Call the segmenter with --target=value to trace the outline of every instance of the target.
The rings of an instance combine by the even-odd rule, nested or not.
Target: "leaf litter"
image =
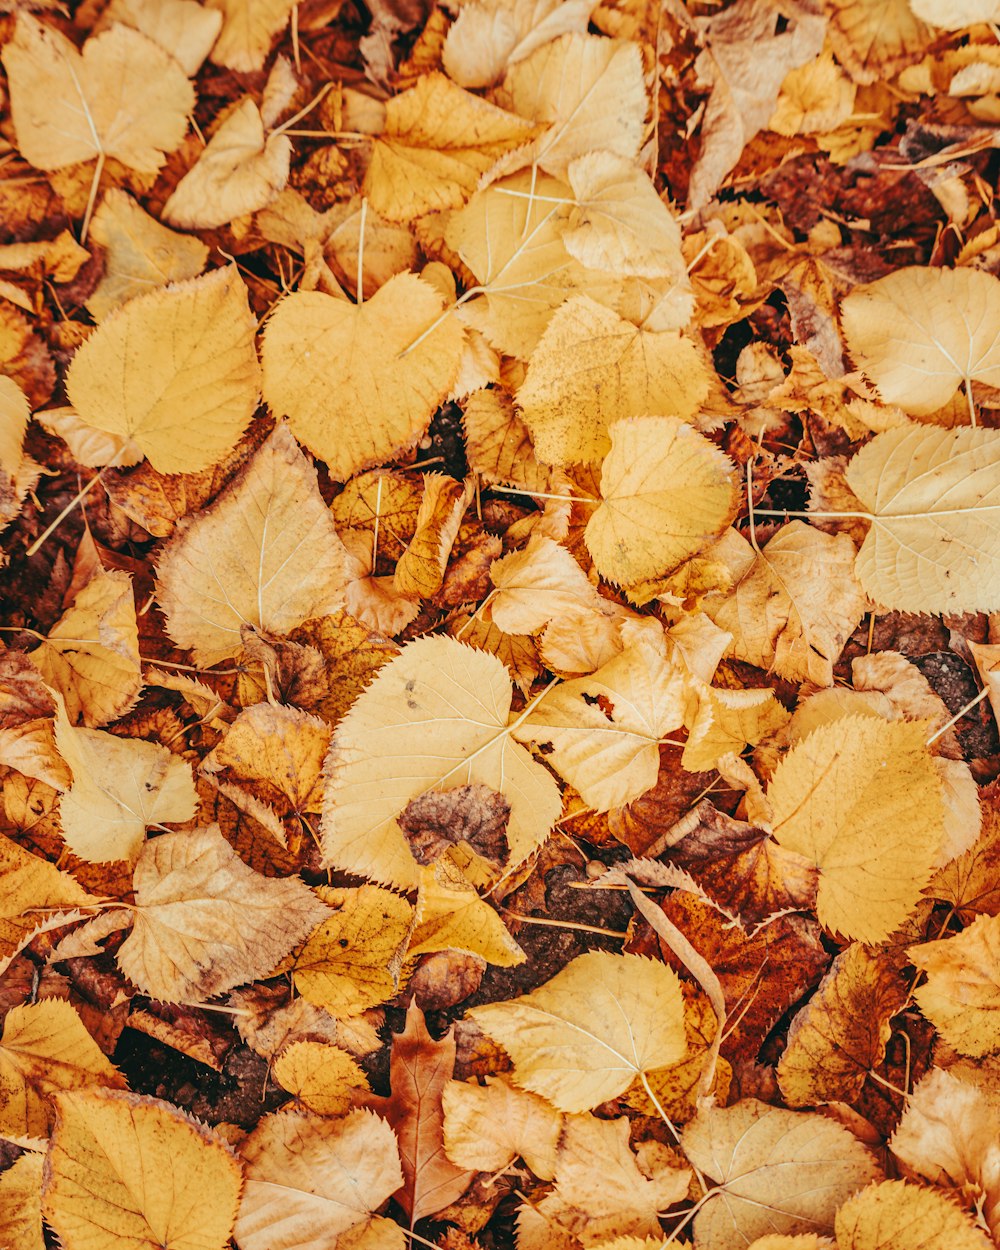
[[[1000,227],[996,224],[999,10],[993,0],[470,1],[437,7],[398,0],[116,0],[65,10],[11,0],[0,17],[5,149],[0,176],[0,782],[0,1243],[9,1250],[108,1248],[552,1250],[981,1250],[1000,1243],[1000,882],[997,867],[1000,755]]]

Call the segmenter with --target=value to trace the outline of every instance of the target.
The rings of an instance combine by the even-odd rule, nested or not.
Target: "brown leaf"
[[[511,805],[502,795],[482,784],[473,784],[442,792],[430,791],[411,800],[398,819],[415,858],[422,864],[429,863],[463,840],[478,854],[500,869],[510,853],[505,833]]]

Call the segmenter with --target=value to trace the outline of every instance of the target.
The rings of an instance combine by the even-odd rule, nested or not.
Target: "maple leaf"
[[[997,1019],[997,1003],[1000,998],[1000,982],[998,952],[1000,948],[1000,916],[978,916],[969,927],[953,937],[909,948],[908,955],[915,966],[926,974],[927,979],[914,993],[921,1009],[947,1041],[963,1054],[982,1056],[1000,1049],[1000,1026]]]
[[[248,306],[246,289],[234,266],[139,296],[106,317],[75,355],[67,375],[67,392],[84,424],[129,440],[162,472],[191,472],[214,465],[233,449],[248,424],[257,405],[260,373],[254,345],[256,322]]]
[[[545,985],[515,1000],[476,1007],[469,1014],[483,1030],[502,1044],[514,1060],[516,1083],[551,1100],[559,1109],[572,1112],[588,1110],[624,1091],[635,1077],[679,1060],[685,1051],[682,999],[677,975],[663,965],[634,955],[618,956],[595,951],[576,958]]]
[[[179,645],[190,647],[199,661],[207,666],[236,655],[241,650],[241,626],[280,633],[335,610],[342,601],[341,589],[346,573],[346,554],[316,485],[316,472],[301,453],[286,426],[279,425],[209,509],[181,521],[160,554],[158,565],[159,600],[167,619],[168,631]]]
[[[547,836],[562,807],[555,779],[513,739],[513,725],[508,723],[512,689],[506,670],[497,658],[443,637],[415,640],[383,668],[339,724],[328,756],[326,802],[322,825],[324,856],[338,867],[400,886],[416,886],[417,867],[396,819],[411,799],[432,789],[479,783],[501,792],[512,805],[507,832],[512,864],[521,863]]]
[[[844,1203],[837,1213],[835,1222],[836,1244],[840,1250],[930,1250],[934,1247],[947,1245],[952,1250],[989,1250],[993,1242],[960,1208],[941,1192],[897,1179],[869,1186]]]
[[[366,1103],[384,1117],[397,1135],[403,1182],[394,1195],[413,1224],[419,1219],[436,1213],[461,1197],[473,1179],[473,1173],[452,1163],[444,1149],[442,1095],[452,1076],[455,1058],[455,1040],[451,1031],[436,1042],[428,1033],[422,1012],[412,1001],[407,1009],[405,1030],[394,1037],[390,1059],[391,1098],[367,1096]]]
[[[372,1234],[371,1243],[402,1250],[402,1229],[374,1214],[397,1187],[401,1178],[399,1155],[392,1130],[377,1116],[366,1110],[354,1110],[338,1122],[292,1112],[266,1116],[240,1147],[247,1174],[233,1236],[241,1250],[325,1250],[347,1233]]]
[[[46,1162],[43,1214],[66,1250],[115,1242],[139,1247],[202,1250],[224,1250],[232,1228],[241,1182],[240,1166],[224,1142],[204,1126],[163,1101],[122,1091],[77,1090],[56,1095],[56,1121]]]

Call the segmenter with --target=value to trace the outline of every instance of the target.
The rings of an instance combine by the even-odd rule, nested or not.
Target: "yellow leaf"
[[[604,460],[601,477],[602,503],[590,518],[584,538],[601,575],[624,586],[662,576],[707,546],[729,526],[738,508],[738,490],[733,463],[701,434],[676,417],[643,416],[617,421],[609,430],[612,446]]]
[[[248,73],[262,68],[274,39],[287,24],[297,0],[206,0],[206,8],[220,10],[223,15],[223,27],[210,55],[212,62],[242,73]]]
[[[932,872],[943,836],[944,808],[941,783],[926,745],[927,722],[888,722],[871,717],[849,716],[816,728],[786,756],[776,769],[767,795],[773,809],[773,834],[781,846],[802,855],[820,870],[816,913],[826,929],[869,943],[882,941],[912,913]]]
[[[755,1240],[746,1250],[837,1250],[836,1243],[830,1238],[808,1233],[795,1235],[769,1234]]]
[[[850,538],[843,534],[829,535],[798,520],[783,526],[756,555],[746,543],[740,565],[734,567],[735,590],[720,603],[711,600],[706,609],[715,623],[732,634],[731,653],[740,659],[794,681],[808,681],[820,687],[833,685],[833,668],[845,644],[859,623],[868,601],[854,573],[856,551]]]
[[[669,967],[638,956],[592,952],[576,958],[546,984],[518,999],[476,1007],[468,1014],[490,1036],[499,1042],[514,1061],[514,1079],[520,1086],[545,1097],[564,1112],[586,1111],[623,1092],[637,1076],[678,1061],[685,1053],[684,1010],[678,977]]]
[[[100,726],[120,718],[136,704],[142,687],[135,605],[130,577],[119,569],[108,572],[99,569],[75,597],[72,605],[49,631],[48,638],[31,656],[46,682],[62,695],[69,718],[74,723],[81,720],[86,726]]]
[[[106,731],[72,727],[60,705],[56,719],[56,745],[73,773],[73,783],[60,799],[61,830],[68,847],[82,859],[98,862],[137,859],[144,844],[146,827],[167,822],[185,822],[195,815],[197,799],[190,763],[158,743],[117,736]]]
[[[337,727],[328,761],[326,803],[322,825],[324,858],[339,868],[408,888],[417,886],[417,866],[395,819],[411,799],[432,789],[448,789],[478,782],[502,792],[512,805],[507,833],[513,866],[520,863],[546,839],[562,807],[554,778],[515,741],[508,721],[513,688],[500,660],[443,636],[410,641],[396,658],[385,665]]]
[[[717,1250],[742,1250],[759,1235],[774,1232],[786,1233],[832,1231],[836,1209],[860,1187],[880,1175],[874,1158],[846,1128],[823,1116],[771,1107],[754,1099],[745,1099],[727,1108],[704,1109],[682,1132],[682,1146],[690,1161],[719,1185],[694,1218],[695,1243]]]
[[[787,137],[835,130],[852,114],[857,87],[845,77],[829,51],[815,59],[790,71],[783,81],[777,106],[768,124],[769,129]]]
[[[538,464],[527,428],[515,410],[511,398],[499,389],[480,389],[471,394],[465,404],[463,422],[469,468],[488,483],[500,482],[546,491],[549,478],[549,468]]]
[[[800,1107],[835,1101],[854,1103],[868,1075],[881,1064],[891,1032],[891,1018],[906,1005],[909,990],[898,970],[886,956],[855,942],[835,958],[832,965],[809,1003],[796,1014],[789,1027],[787,1045],[778,1063],[778,1079],[782,1094],[789,1106]]]
[[[546,694],[515,733],[523,740],[550,744],[548,759],[556,770],[578,790],[584,802],[601,812],[622,806],[654,787],[659,770],[659,744],[664,735],[682,726],[687,695],[682,671],[654,648],[641,642],[629,646],[590,676],[561,683]]]
[[[915,415],[928,415],[949,402],[961,384],[968,392],[974,380],[998,388],[1000,381],[1000,279],[982,270],[911,267],[896,271],[869,285],[857,287],[843,300],[841,314],[848,345],[857,366],[873,380],[885,404],[896,404]]]
[[[496,82],[507,66],[522,60],[538,47],[563,34],[572,32],[585,33],[590,14],[595,6],[595,0],[475,0],[462,6],[445,39],[442,57],[444,68],[454,81],[467,88],[487,87]]]
[[[576,157],[598,149],[632,159],[637,155],[642,138],[646,111],[646,97],[640,48],[634,42],[570,32],[540,47],[509,69],[498,97],[524,118],[549,124],[549,129],[538,141],[534,157],[543,170],[564,178],[569,164]]]
[[[65,1250],[77,1250],[112,1245],[139,1250],[225,1250],[232,1229],[241,1182],[240,1166],[223,1141],[198,1122],[162,1101],[125,1092],[75,1091],[58,1095],[56,1125],[47,1161],[43,1213]]]
[[[969,927],[953,937],[908,948],[911,962],[926,975],[926,981],[914,992],[917,1003],[945,1040],[962,1054],[980,1057],[1000,1050],[1000,916],[978,916]]]
[[[836,1217],[835,1228],[837,1250],[942,1250],[991,1250],[993,1243],[987,1235],[975,1226],[970,1216],[940,1191],[896,1179],[869,1186],[843,1204]]]
[[[0,1132],[14,1136],[47,1137],[51,1118],[50,1098],[55,1091],[91,1086],[125,1089],[125,1080],[100,1050],[71,1004],[61,999],[47,998],[36,1003],[12,1007],[5,1017],[3,1035],[0,1039]]]
[[[870,513],[873,524],[859,552],[855,572],[870,598],[887,609],[916,612],[992,611],[1000,607],[1000,431],[963,427],[951,430],[908,426],[877,435],[854,456],[846,472],[847,483]]]
[[[557,1147],[563,1130],[564,1116],[541,1097],[511,1085],[504,1077],[488,1077],[484,1086],[452,1080],[445,1086],[442,1098],[444,1114],[444,1142],[448,1158],[459,1167],[482,1172],[500,1172],[521,1156],[535,1177],[550,1181],[555,1173]]]
[[[423,494],[415,525],[414,535],[397,564],[392,585],[400,594],[429,599],[441,588],[447,563],[465,513],[474,492],[473,479],[463,483],[441,474],[431,473],[423,477]]]
[[[101,13],[100,28],[115,22],[137,29],[171,54],[179,63],[188,77],[194,77],[216,40],[222,25],[222,15],[189,0],[113,0]]]
[[[0,1243],[10,1250],[44,1250],[41,1208],[41,1191],[44,1156],[40,1153],[25,1151],[0,1177]]]
[[[599,594],[578,563],[564,546],[541,534],[532,535],[524,550],[512,552],[491,564],[489,573],[495,589],[489,608],[490,617],[500,629],[509,634],[536,634],[552,620],[579,611],[595,614],[610,606]]]
[[[708,392],[708,374],[691,341],[673,332],[656,334],[643,331],[585,295],[572,297],[556,311],[532,355],[526,378],[516,397],[540,460],[562,466],[600,461],[608,452],[610,423],[636,414],[667,412],[684,419],[692,419]]]
[[[120,24],[86,41],[81,54],[63,34],[23,12],[18,16],[14,36],[4,47],[3,60],[7,72],[17,144],[24,158],[39,169],[52,170],[98,158],[111,157],[140,172],[156,174],[166,156],[182,142],[195,101],[195,92],[179,65],[170,55],[145,36]]]
[[[834,53],[856,83],[869,85],[881,78],[890,79],[897,71],[918,58],[931,39],[932,33],[918,18],[909,0],[833,0],[829,6],[830,18],[829,37]]]
[[[488,962],[503,967],[515,966],[526,961],[524,952],[511,935],[493,907],[478,895],[455,866],[446,858],[421,869],[414,931],[407,952],[407,960],[433,951],[456,950],[480,956]]]
[[[36,420],[50,433],[64,440],[74,458],[81,464],[91,467],[105,466],[113,463],[118,467],[129,467],[137,464],[144,459],[144,450],[127,436],[107,432],[95,428],[79,416],[71,406],[57,409],[52,409],[36,414]]]
[[[294,946],[329,915],[329,910],[299,878],[265,878],[245,865],[223,838],[217,825],[196,831],[162,835],[146,844],[136,866],[133,879],[135,897],[133,929],[116,954],[121,971],[145,993],[164,1002],[202,1001],[242,983],[266,977]]]
[[[649,278],[671,278],[681,285],[688,285],[679,224],[657,193],[648,175],[631,161],[603,149],[582,154],[569,165],[566,177],[574,192],[575,204],[561,233],[568,252],[589,268]]]
[[[72,912],[76,908],[96,901],[73,877],[22,848],[9,838],[0,836],[0,962],[22,948],[44,918],[58,911]]]
[[[26,395],[12,378],[0,374],[0,469],[8,479],[13,479],[21,465],[23,457],[23,444],[31,415],[30,408]]]
[[[253,415],[258,399],[260,374],[254,343],[256,321],[248,305],[247,290],[233,265],[135,298],[107,317],[76,353],[67,375],[67,394],[83,421],[96,429],[134,441],[158,471],[169,473],[194,472],[219,462],[234,448]]]
[[[280,425],[210,507],[181,521],[158,560],[159,601],[166,617],[168,632],[178,645],[191,648],[199,663],[208,666],[234,656],[241,650],[241,625],[281,635],[313,617],[326,616],[342,604],[342,588],[346,575],[346,554],[316,484],[316,471],[303,456],[285,425]]]
[[[166,228],[148,214],[123,189],[111,188],[104,196],[91,221],[90,237],[105,249],[104,272],[98,285],[86,301],[86,307],[98,323],[121,305],[153,288],[194,278],[202,272],[209,253],[208,247],[197,238],[178,234]],[[191,0],[177,0],[186,4]]]
[[[352,1057],[344,1050],[319,1041],[306,1040],[294,1042],[283,1048],[272,1065],[271,1072],[274,1080],[290,1093],[306,1109],[319,1115],[341,1116],[348,1112],[359,1089],[368,1090],[368,1079]]]
[[[315,454],[326,462],[333,478],[342,482],[363,468],[388,460],[417,442],[457,375],[463,332],[454,315],[440,319],[442,299],[435,289],[411,272],[392,277],[365,303],[357,306],[318,292],[296,292],[281,302],[267,323],[263,345],[264,397],[277,415],[287,415],[293,433]]]
[[[429,212],[459,208],[477,187],[480,177],[508,151],[526,144],[541,128],[462,89],[438,71],[421,77],[414,86],[387,101],[384,131],[374,141],[363,189],[375,210],[391,221],[406,221]]]
[[[789,714],[776,698],[773,689],[725,689],[691,682],[697,701],[697,711],[688,721],[689,734],[682,757],[682,766],[692,772],[707,771],[716,766],[723,757],[731,753],[741,754],[747,745],[755,745],[781,730],[789,721]]]
[[[247,95],[223,120],[192,167],[177,185],[163,208],[163,220],[182,229],[201,229],[218,227],[240,216],[263,209],[276,198],[287,182],[292,148],[291,140],[282,134],[267,135],[258,105]]]
[[[977,23],[995,21],[997,14],[996,0],[911,0],[911,7],[916,17],[932,25],[950,30],[960,30]]]
[[[373,1249],[402,1250],[406,1239],[401,1227],[372,1214],[403,1184],[395,1133],[385,1121],[369,1110],[356,1110],[337,1122],[293,1112],[266,1116],[240,1148],[246,1167],[246,1182],[233,1234],[241,1250],[327,1250],[348,1231],[364,1232],[363,1226],[395,1228],[396,1234],[383,1233],[383,1239],[371,1241]]]
[[[324,890],[321,896],[335,911],[316,927],[294,959],[291,968],[295,988],[308,1001],[338,1016],[351,1016],[385,1002],[397,992],[404,948],[413,926],[413,907],[399,895],[372,885],[364,885],[356,889]]]

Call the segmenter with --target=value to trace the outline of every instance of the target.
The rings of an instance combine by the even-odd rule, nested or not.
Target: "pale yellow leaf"
[[[342,1116],[349,1111],[357,1091],[369,1089],[367,1077],[352,1057],[344,1050],[319,1041],[306,1040],[294,1042],[283,1048],[272,1064],[271,1071],[274,1080],[285,1089],[307,1110],[320,1115]]]
[[[768,1106],[754,1099],[745,1099],[727,1108],[706,1108],[682,1131],[682,1146],[690,1161],[720,1187],[701,1208],[694,1220],[695,1247],[706,1250],[742,1250],[758,1236],[766,1233],[831,1232],[836,1211],[849,1196],[880,1174],[874,1158],[847,1130],[828,1117]]]
[[[928,415],[949,402],[961,384],[968,390],[974,380],[995,387],[1000,386],[1000,279],[982,270],[910,267],[900,269],[869,285],[855,287],[842,302],[841,315],[848,346],[856,365],[874,381],[885,404],[896,404],[914,415]]]
[[[113,0],[101,14],[100,27],[117,22],[138,30],[167,51],[175,58],[189,77],[195,75],[214,44],[222,25],[222,14],[205,7],[193,0]]]
[[[612,446],[603,463],[601,478],[602,505],[590,517],[584,538],[601,575],[624,586],[664,575],[707,546],[723,532],[734,518],[738,504],[738,490],[733,463],[702,435],[677,417],[643,416],[616,421],[609,431]]]
[[[835,1228],[837,1250],[945,1250],[991,1250],[993,1242],[956,1203],[940,1191],[897,1179],[869,1186],[843,1204],[836,1217]]]
[[[137,702],[142,685],[135,604],[130,576],[118,569],[107,572],[99,569],[74,598],[73,603],[50,630],[47,639],[32,655],[32,660],[48,684],[62,695],[70,721],[91,727],[104,725],[126,714]]]
[[[533,439],[536,453],[543,462],[563,466],[600,461],[610,449],[609,427],[613,421],[640,413],[668,413],[686,420],[693,418],[709,391],[708,373],[692,342],[674,332],[650,333],[637,327],[586,295],[572,297],[556,311],[532,355],[525,382],[517,391],[517,402]]]
[[[44,1250],[41,1208],[41,1194],[44,1157],[42,1153],[26,1151],[0,1177],[0,1242],[9,1250]]]
[[[98,285],[86,301],[86,306],[96,321],[100,322],[119,306],[153,288],[196,277],[202,272],[209,253],[208,247],[197,238],[178,234],[166,228],[148,214],[124,190],[113,188],[107,191],[91,220],[90,238],[104,248],[104,272]],[[188,5],[192,0],[179,0]]]
[[[683,1000],[677,975],[664,965],[638,956],[592,952],[576,958],[546,984],[518,999],[476,1007],[469,1013],[478,1025],[503,1046],[514,1062],[514,1079],[519,1085],[546,1098],[562,1111],[586,1111],[623,1092],[637,1076],[679,1060],[685,1049]]]
[[[336,729],[328,761],[326,801],[322,827],[324,859],[338,868],[408,888],[417,886],[417,864],[395,819],[411,799],[432,789],[447,789],[478,782],[502,793],[512,805],[507,833],[513,866],[521,862],[546,839],[562,807],[558,788],[552,776],[513,739],[509,721],[512,690],[507,670],[495,656],[467,647],[445,636],[410,641],[398,656],[383,667]]]
[[[477,955],[494,965],[506,967],[515,966],[525,961],[525,953],[513,938],[494,908],[481,898],[453,864],[446,858],[421,868],[414,930],[407,951],[407,959],[435,951],[456,950]]]
[[[445,39],[442,57],[444,68],[452,79],[467,88],[487,87],[495,83],[507,67],[523,59],[540,46],[568,32],[585,33],[596,0],[475,0],[462,6]]]
[[[499,1172],[507,1167],[521,1156],[535,1177],[550,1181],[555,1173],[557,1148],[563,1128],[564,1116],[539,1095],[517,1088],[502,1077],[487,1077],[484,1086],[452,1080],[444,1087],[443,1096],[445,1149],[449,1159],[459,1167],[482,1172]]]
[[[801,854],[820,870],[816,912],[822,924],[831,931],[871,943],[883,940],[913,912],[930,877],[941,845],[945,815],[941,783],[926,745],[927,722],[889,722],[870,717],[848,716],[815,729],[786,756],[775,771],[768,792],[775,838],[784,848]]]
[[[476,188],[481,176],[507,152],[526,144],[541,128],[462,89],[438,71],[420,77],[415,86],[391,98],[386,104],[385,129],[374,140],[363,189],[375,210],[391,221],[406,221],[426,213],[459,208]]]
[[[640,642],[630,645],[590,676],[562,682],[546,694],[516,731],[517,738],[551,745],[547,760],[579,793],[585,804],[601,812],[630,803],[655,785],[660,765],[659,740],[683,724],[687,695],[683,672],[654,648]]]
[[[542,46],[509,69],[498,97],[524,118],[549,124],[549,131],[538,140],[535,156],[538,164],[548,173],[564,178],[569,163],[581,155],[599,149],[631,159],[637,155],[642,138],[647,102],[639,44],[571,32]]]
[[[73,774],[73,783],[60,798],[60,817],[65,844],[80,858],[92,861],[136,860],[144,846],[146,826],[188,821],[195,815],[197,799],[190,763],[158,743],[118,736],[101,730],[72,727],[61,705],[56,716],[56,745]]]
[[[632,161],[602,149],[581,155],[569,165],[566,177],[574,192],[575,204],[561,233],[567,250],[588,268],[651,278],[671,277],[679,286],[688,287],[685,261],[681,251],[681,231],[676,219],[660,198],[649,176]]]
[[[959,30],[976,24],[1000,21],[1000,3],[996,0],[910,0],[912,10],[916,17],[929,24],[949,30]]]
[[[808,681],[820,687],[833,684],[833,667],[868,604],[854,571],[856,549],[846,534],[829,535],[801,521],[793,521],[782,527],[756,554],[746,543],[740,564],[732,568],[737,580],[733,591],[720,602],[714,596],[705,609],[717,625],[732,634],[731,653],[738,658],[793,681]]]
[[[796,1235],[768,1234],[753,1241],[747,1250],[837,1250],[836,1243],[830,1238],[811,1233],[804,1233]]]
[[[225,1250],[232,1229],[241,1183],[240,1166],[222,1139],[198,1122],[164,1101],[120,1091],[75,1091],[57,1095],[57,1121],[46,1163],[43,1214],[65,1250],[90,1250],[112,1246],[140,1250]]]
[[[490,617],[500,629],[509,634],[536,634],[552,620],[579,609],[596,615],[606,604],[575,559],[564,546],[543,535],[533,535],[524,550],[512,552],[491,564],[489,573],[495,589],[489,608]]]
[[[413,926],[413,909],[405,899],[390,891],[371,885],[364,885],[355,889],[323,890],[322,897],[334,910],[309,936],[291,966],[295,989],[308,1001],[338,1016],[352,1016],[385,1002],[397,993],[404,948]]]
[[[145,454],[142,448],[127,436],[111,433],[95,428],[80,417],[71,406],[40,411],[35,418],[48,432],[64,440],[75,460],[88,467],[101,467],[112,463],[117,467],[130,467],[143,460]]]
[[[163,220],[182,229],[201,229],[218,227],[237,217],[263,209],[277,197],[287,182],[292,148],[291,140],[282,134],[267,135],[258,105],[247,95],[223,120],[192,167],[176,187],[163,208]]]
[[[280,303],[268,321],[263,345],[264,397],[277,415],[287,415],[293,433],[328,465],[332,478],[343,481],[362,469],[390,459],[413,445],[426,429],[435,410],[449,390],[457,374],[463,331],[455,316],[441,317],[442,301],[435,289],[412,273],[392,277],[364,305],[354,305],[318,292],[295,292]]]
[[[210,55],[212,62],[243,73],[251,72],[262,68],[274,39],[287,24],[297,0],[205,0],[207,8],[219,10],[223,13],[223,27]]]
[[[927,976],[915,992],[917,1003],[945,1040],[962,1054],[980,1057],[1000,1050],[1000,916],[978,916],[970,926],[952,937],[908,948],[911,962]]]
[[[845,77],[828,51],[813,60],[790,71],[784,79],[776,108],[768,124],[769,129],[787,137],[835,130],[852,114],[857,87]]]
[[[366,1223],[403,1181],[395,1134],[387,1122],[368,1110],[354,1110],[341,1120],[331,1121],[319,1117],[290,1113],[266,1116],[240,1148],[246,1167],[246,1180],[233,1235],[241,1250],[330,1250],[331,1244],[341,1245],[341,1235]],[[398,1246],[403,1247],[405,1237],[399,1228]]]
[[[31,415],[28,399],[18,384],[12,378],[0,374],[0,471],[8,478],[13,479],[21,466],[23,455],[23,443]]]
[[[830,42],[836,56],[856,83],[869,84],[883,78],[888,80],[900,69],[919,58],[932,36],[932,32],[919,19],[909,0],[830,0]]]
[[[191,648],[199,663],[208,666],[237,655],[242,648],[240,629],[245,625],[282,635],[310,619],[333,613],[342,602],[347,556],[317,486],[316,471],[304,457],[285,425],[280,425],[210,507],[181,521],[158,559],[159,602],[167,619],[167,630],[178,645]]]
[[[25,159],[40,169],[51,170],[101,157],[111,157],[140,172],[156,174],[166,156],[182,142],[196,94],[180,66],[169,54],[144,35],[121,24],[86,41],[82,53],[60,32],[23,12],[18,17],[14,35],[2,52],[7,73],[17,145]]]
[[[0,1133],[47,1138],[51,1119],[50,1096],[57,1091],[92,1086],[125,1088],[125,1080],[101,1051],[71,1004],[61,999],[47,998],[35,1003],[12,1007],[6,1015],[0,1046]]]
[[[249,307],[247,291],[234,265],[135,298],[109,315],[77,351],[67,373],[67,395],[83,421],[96,429],[132,440],[145,454],[153,468],[166,473],[195,472],[219,462],[235,447],[257,407],[260,374],[254,343],[257,323]]]
[[[990,429],[963,427],[951,430],[908,426],[877,435],[854,456],[846,472],[846,482],[871,515],[872,525],[859,553],[855,571],[866,593],[883,608],[912,612],[992,611],[1000,608],[1000,432]]]
[[[781,730],[789,721],[789,714],[777,699],[772,689],[726,689],[691,682],[692,692],[697,700],[697,711],[688,721],[689,734],[682,757],[682,766],[691,771],[707,771],[715,767],[723,757],[733,753],[740,755],[747,745],[755,745]]]

